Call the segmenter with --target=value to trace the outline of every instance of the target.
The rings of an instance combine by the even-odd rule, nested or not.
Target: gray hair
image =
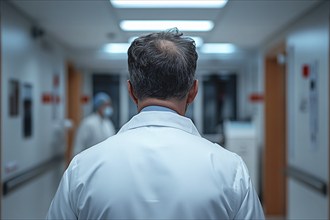
[[[138,38],[134,40],[128,50],[128,65],[130,81],[132,85],[135,95],[139,100],[143,100],[145,98],[156,98],[165,100],[174,98],[181,99],[187,95],[194,82],[198,56],[196,49],[195,43],[191,38],[183,37],[176,27],[167,31],[149,34]]]

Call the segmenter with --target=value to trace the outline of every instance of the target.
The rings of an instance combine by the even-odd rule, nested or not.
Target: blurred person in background
[[[75,155],[88,148],[103,141],[109,137],[115,134],[115,129],[113,124],[110,118],[113,114],[112,102],[110,96],[105,93],[101,92],[96,94],[93,99],[93,113],[84,118],[80,124],[75,136],[74,145],[74,155]]]
[[[243,160],[237,155],[201,137],[192,121],[184,116],[188,106],[196,97],[198,89],[198,82],[195,78],[195,74],[198,57],[194,41],[181,35],[176,28],[168,31],[149,34],[135,39],[128,50],[128,63],[129,71],[128,90],[131,97],[137,106],[139,113],[123,126],[118,133],[105,141],[79,154],[74,158],[64,174],[56,194],[50,206],[47,218],[52,219],[264,219],[263,211]]]

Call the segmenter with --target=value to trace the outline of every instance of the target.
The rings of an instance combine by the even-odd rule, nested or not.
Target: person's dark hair
[[[134,91],[135,96],[140,100],[148,97],[154,98],[165,99],[164,100],[173,98],[180,99],[184,98],[188,93],[193,84],[195,78],[195,74],[198,56],[196,50],[195,42],[191,38],[183,37],[176,28],[167,31],[149,34],[138,38],[134,40],[128,50],[128,65],[130,81]]]

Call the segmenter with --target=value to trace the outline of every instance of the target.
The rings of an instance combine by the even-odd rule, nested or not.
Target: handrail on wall
[[[21,186],[36,178],[44,173],[50,169],[51,169],[57,165],[64,160],[64,156],[62,153],[61,155],[57,155],[47,161],[40,164],[30,169],[20,173],[14,176],[7,180],[3,183],[3,195],[6,195],[11,192],[15,190]]]
[[[313,175],[299,169],[292,166],[289,166],[286,170],[286,172],[287,176],[292,178],[302,183],[312,189],[316,191],[325,196],[327,195],[327,183],[319,178],[314,176]]]

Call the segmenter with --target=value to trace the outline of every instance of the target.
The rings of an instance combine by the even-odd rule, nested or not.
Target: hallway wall
[[[57,155],[63,154],[65,149],[64,119],[65,115],[65,60],[64,51],[61,46],[51,39],[46,33],[39,37],[32,37],[31,30],[34,23],[5,1],[1,1],[1,34],[2,56],[2,76],[1,83],[2,105],[2,136],[1,181],[5,181],[45,162]],[[18,219],[27,218],[33,219],[44,218],[52,197],[57,186],[64,167],[58,164],[56,168],[40,176],[2,197],[2,219],[14,218]],[[10,115],[10,95],[16,82],[18,91],[17,100],[17,114]],[[24,114],[29,115],[29,104],[23,105],[26,98],[31,100],[31,118],[27,117],[24,118]],[[29,127],[30,118],[31,122]]]
[[[328,184],[329,162],[329,99],[329,29],[330,5],[328,0],[312,12],[308,14],[297,23],[287,37],[288,65],[288,102],[289,106],[288,113],[288,144],[287,155],[288,165],[297,168],[318,178]],[[329,217],[328,209],[329,197],[321,194],[311,189],[291,178],[288,179],[288,200],[287,215],[289,219],[308,218],[312,218],[316,219]]]
[[[286,42],[287,86],[287,161],[288,167],[294,168],[306,173],[319,179],[328,185],[329,183],[329,109],[329,33],[330,1],[324,1],[291,24],[267,42],[260,52],[264,58],[268,50],[274,46],[282,42]],[[287,180],[287,219],[327,219],[329,216],[329,191],[326,196],[307,186],[291,176]],[[311,134],[315,134],[315,139],[312,138]]]

